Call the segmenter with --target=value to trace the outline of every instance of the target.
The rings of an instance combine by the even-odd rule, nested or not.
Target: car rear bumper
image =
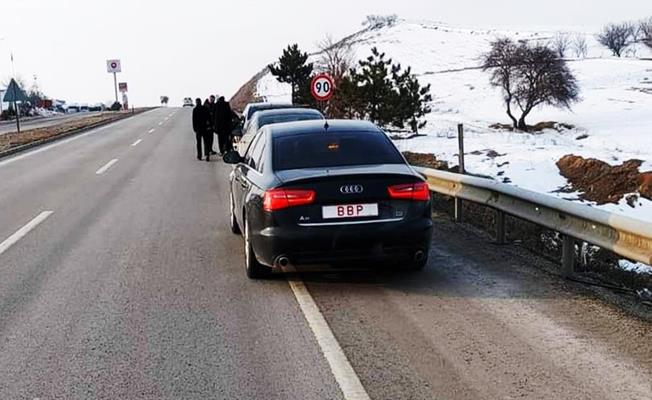
[[[267,266],[274,266],[276,260],[281,256],[289,258],[291,264],[335,264],[356,261],[366,261],[413,260],[417,252],[427,253],[430,246],[433,224],[431,218],[421,218],[416,220],[387,222],[367,224],[356,224],[321,226],[314,226],[268,227],[253,235],[252,242],[258,261]]]

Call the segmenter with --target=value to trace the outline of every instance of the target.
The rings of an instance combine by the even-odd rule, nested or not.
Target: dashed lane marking
[[[0,255],[2,254],[40,224],[53,214],[53,211],[44,211],[37,216],[29,222],[0,244]]]
[[[99,169],[96,172],[97,175],[101,175],[108,171],[112,166],[118,162],[118,159],[113,159],[107,163]]]
[[[131,146],[131,147],[135,147],[136,146],[142,142],[142,139],[138,139],[138,140],[134,142]]]

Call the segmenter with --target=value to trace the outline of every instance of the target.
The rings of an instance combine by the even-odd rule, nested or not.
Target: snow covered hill
[[[541,107],[532,113],[527,122],[556,121],[573,125],[573,129],[559,131],[551,129],[537,134],[516,133],[488,128],[491,124],[509,122],[502,105],[500,91],[488,85],[488,74],[479,70],[480,56],[495,38],[505,36],[518,40],[549,42],[558,32],[554,31],[532,31],[478,30],[458,28],[435,22],[399,20],[395,25],[362,31],[346,39],[351,44],[356,57],[367,57],[374,46],[404,66],[410,65],[422,83],[431,83],[434,99],[423,137],[395,141],[400,150],[434,154],[437,158],[455,165],[457,161],[456,125],[464,122],[466,134],[466,164],[469,171],[536,191],[579,201],[575,193],[557,193],[558,189],[567,185],[566,179],[561,176],[555,163],[567,153],[596,158],[615,165],[630,159],[644,160],[641,171],[652,171],[652,52],[642,46],[632,48],[627,58],[617,59],[595,41],[593,33],[581,32],[567,32],[570,36],[583,35],[588,43],[588,54],[584,59],[571,58],[568,63],[580,82],[582,102],[574,106],[572,111]],[[267,73],[259,76],[255,85],[255,95],[269,101],[290,101],[289,85],[278,83],[274,77]],[[652,222],[652,201],[641,198],[634,209],[623,200],[620,204],[599,207]],[[319,55],[312,55],[313,62]]]

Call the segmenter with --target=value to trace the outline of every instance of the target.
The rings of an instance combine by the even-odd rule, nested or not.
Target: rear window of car
[[[389,164],[403,164],[404,160],[398,151],[388,138],[381,132],[372,132],[358,131],[356,132],[325,132],[298,134],[277,136],[273,140],[273,169],[277,171],[310,168],[323,168],[358,165]]]
[[[312,113],[299,113],[297,114],[284,114],[260,117],[259,120],[259,129],[267,125],[271,124],[288,122],[299,121],[313,120],[324,119],[320,114]]]

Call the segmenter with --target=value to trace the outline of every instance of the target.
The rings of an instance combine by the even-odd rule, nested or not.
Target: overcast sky
[[[31,84],[36,76],[39,85],[47,95],[73,102],[110,101],[113,97],[113,79],[106,71],[106,58],[120,58],[124,67],[118,79],[129,83],[131,103],[137,106],[157,104],[161,94],[169,95],[173,103],[179,103],[184,96],[203,97],[215,92],[230,97],[236,89],[269,62],[277,58],[286,44],[297,42],[304,51],[315,50],[315,44],[328,33],[338,38],[358,30],[365,16],[371,14],[398,14],[401,18],[434,20],[467,27],[551,27],[593,30],[607,22],[652,17],[652,0],[589,1],[577,0],[447,0],[331,0],[323,2],[307,0],[238,0],[231,2],[220,0],[115,0],[98,2],[93,0],[0,0],[0,83],[11,75],[10,50],[14,53],[16,74]]]

